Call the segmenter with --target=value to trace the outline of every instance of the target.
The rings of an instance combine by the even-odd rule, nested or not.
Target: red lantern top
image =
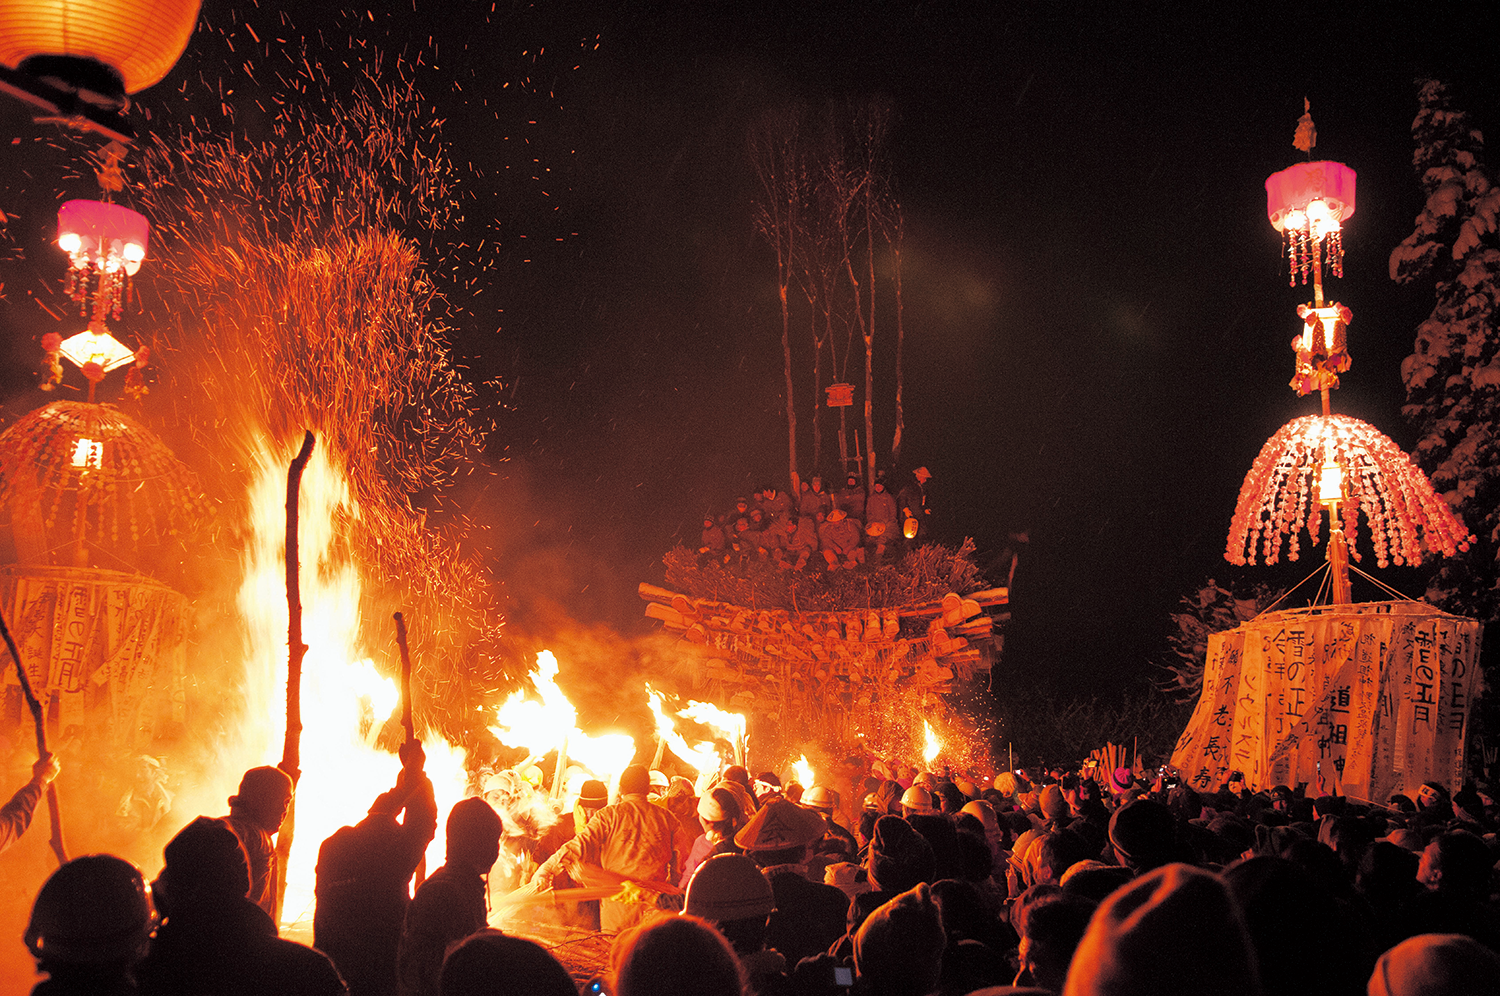
[[[1329,225],[1333,227],[1352,216],[1355,211],[1356,172],[1343,164],[1329,161],[1317,161],[1297,164],[1274,174],[1265,181],[1268,199],[1268,214],[1272,224],[1279,233],[1289,228],[1300,229],[1310,221],[1315,225]]]

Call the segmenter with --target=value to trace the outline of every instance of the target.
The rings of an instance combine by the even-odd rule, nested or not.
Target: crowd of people
[[[791,495],[769,486],[749,498],[739,497],[728,511],[704,516],[698,552],[702,563],[715,562],[740,572],[753,562],[773,562],[782,569],[803,570],[811,565],[829,571],[878,565],[916,543],[926,542],[930,512],[925,486],[932,476],[926,466],[916,468],[895,495],[888,491],[884,471],[879,473],[869,491],[856,473],[847,476],[845,487],[833,492],[826,491],[820,475],[799,482],[797,494]]]
[[[1494,889],[1496,802],[1469,785],[1452,795],[1432,781],[1379,807],[1283,786],[1252,793],[1235,777],[1204,793],[1162,774],[1148,783],[1129,771],[1004,771],[990,779],[873,764],[807,788],[733,764],[695,784],[634,765],[622,773],[612,802],[602,782],[586,782],[564,828],[527,852],[534,871],[524,889],[588,911],[614,939],[609,969],[584,989],[626,996],[936,996],[1181,994],[1435,996],[1500,992],[1500,912]],[[225,817],[198,817],[166,844],[164,868],[148,890],[138,869],[115,856],[90,855],[66,863],[41,886],[24,939],[47,977],[33,993],[238,994],[579,994],[579,988],[551,951],[491,927],[488,876],[500,853],[505,819],[482,795],[461,800],[446,816],[446,862],[410,890],[439,816],[419,744],[402,748],[402,773],[362,819],[322,842],[313,947],[277,936],[275,836],[292,796],[292,781],[274,767],[247,771]],[[26,818],[56,766],[48,760],[12,803]]]

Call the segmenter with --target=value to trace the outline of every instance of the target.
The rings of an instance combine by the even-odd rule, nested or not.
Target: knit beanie
[[[1500,991],[1500,956],[1470,937],[1452,934],[1424,934],[1407,939],[1384,953],[1378,961],[1368,983],[1367,996],[1492,996]]]
[[[1122,859],[1137,868],[1151,868],[1164,862],[1171,855],[1175,836],[1174,822],[1170,811],[1162,804],[1145,798],[1135,800],[1119,808],[1110,819],[1109,840]]]
[[[926,883],[921,883],[879,907],[867,917],[853,937],[853,950],[856,973],[869,990],[892,996],[924,996],[938,989],[942,958],[946,938],[940,914]]]
[[[931,845],[904,820],[893,816],[882,816],[876,823],[872,833],[868,856],[868,865],[870,876],[881,890],[888,892],[903,892],[933,877],[935,860]]]
[[[1054,821],[1066,818],[1069,814],[1069,807],[1060,786],[1056,784],[1051,784],[1044,787],[1041,791],[1039,801],[1039,807],[1043,816],[1048,820]]]
[[[1259,996],[1262,992],[1250,943],[1238,912],[1219,878],[1184,864],[1170,864],[1154,870],[1115,892],[1096,912],[1074,956],[1061,996]]]

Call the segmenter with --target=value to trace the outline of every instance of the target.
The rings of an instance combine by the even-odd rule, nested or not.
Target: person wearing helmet
[[[826,831],[823,838],[814,844],[814,853],[809,862],[809,877],[816,881],[824,880],[824,871],[829,864],[857,859],[859,845],[853,834],[835,819],[840,802],[839,792],[821,785],[814,785],[803,794],[801,804],[822,816],[826,824]]]
[[[43,884],[34,902],[23,940],[36,961],[38,971],[50,976],[34,989],[33,993],[135,993],[132,971],[145,953],[153,921],[142,875],[132,864],[112,855],[100,854],[77,858],[61,866]]]
[[[825,835],[827,825],[820,815],[778,796],[765,804],[734,838],[764,874],[772,887],[776,909],[768,929],[767,942],[793,963],[827,950],[845,931],[849,899],[840,889],[808,878],[808,861],[813,845]]]
[[[401,746],[402,767],[393,788],[377,797],[364,821],[341,828],[321,843],[316,867],[314,945],[333,959],[353,996],[394,996],[396,985],[396,957],[413,877],[437,828],[437,811],[432,784],[423,771],[425,756],[421,743],[414,740]]]
[[[787,971],[786,957],[766,944],[768,923],[776,905],[771,886],[754,862],[741,854],[724,854],[711,857],[697,869],[687,887],[683,916],[697,916],[708,922],[729,941],[747,977],[749,992],[761,993],[778,986]]]
[[[866,502],[866,521],[869,526],[879,525],[881,529],[871,533],[867,527],[867,544],[875,549],[873,553],[876,564],[897,540],[901,532],[896,498],[888,492],[884,480],[875,481],[873,489]]]
[[[909,818],[914,815],[932,815],[936,813],[931,794],[927,788],[915,784],[904,792],[900,800],[900,804],[903,818]]]
[[[320,951],[277,936],[276,927],[267,914],[245,896],[249,886],[248,861],[236,836],[223,820],[200,816],[180,831],[164,848],[165,866],[151,888],[162,921],[136,974],[142,995],[151,996],[186,993],[223,995],[271,992],[293,996],[340,996],[348,991],[330,959]]]
[[[721,782],[697,800],[696,814],[703,831],[694,841],[683,864],[683,870],[678,886],[686,888],[698,867],[710,857],[721,854],[739,854],[740,849],[733,839],[735,834],[746,822],[741,801],[737,795]]]
[[[452,806],[446,825],[446,863],[424,881],[408,904],[397,956],[398,992],[403,996],[437,996],[443,958],[450,945],[487,926],[487,877],[499,854],[504,825],[493,807],[481,797],[469,797]]]
[[[249,861],[251,882],[249,898],[274,919],[278,915],[277,877],[277,859],[273,836],[278,833],[293,798],[295,784],[286,773],[275,767],[261,766],[246,771],[242,778],[237,794],[229,798],[230,814],[223,818],[240,840]]]
[[[856,520],[851,519],[843,509],[835,508],[828,514],[827,519],[818,529],[821,552],[830,571],[842,566],[846,569],[852,569],[862,562],[865,554],[861,544],[862,528]]]
[[[31,779],[18,790],[0,810],[0,853],[8,848],[21,837],[29,826],[37,806],[47,785],[55,779],[60,769],[59,763],[54,753],[48,752],[33,763]]]
[[[643,883],[675,883],[674,869],[679,863],[675,845],[677,820],[666,809],[652,804],[648,798],[650,783],[648,770],[639,765],[628,765],[619,777],[619,801],[601,810],[576,837],[538,869],[531,882],[539,889],[549,889],[558,871],[571,861],[585,879],[590,868],[601,869],[610,879],[621,878]],[[601,928],[616,932],[639,921],[646,908],[642,903],[601,900]]]

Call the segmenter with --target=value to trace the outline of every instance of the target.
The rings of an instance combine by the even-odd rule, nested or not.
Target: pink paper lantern
[[[1320,161],[1298,164],[1274,174],[1266,180],[1268,216],[1274,228],[1285,235],[1287,252],[1291,267],[1291,283],[1296,284],[1299,271],[1304,283],[1312,271],[1320,266],[1326,244],[1327,260],[1335,276],[1342,276],[1341,226],[1355,211],[1356,172],[1341,163]]]

